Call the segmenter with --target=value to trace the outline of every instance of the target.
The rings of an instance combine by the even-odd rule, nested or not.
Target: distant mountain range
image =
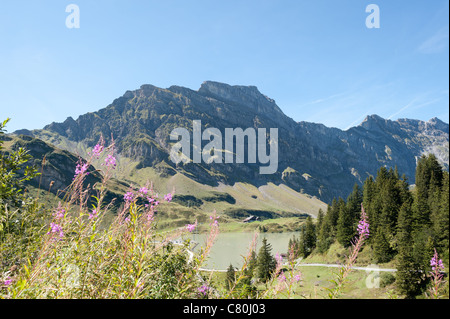
[[[94,146],[102,134],[107,142],[114,138],[120,163],[126,166],[119,177],[132,182],[146,174],[150,168],[161,178],[169,178],[179,173],[199,183],[212,186],[229,185],[239,182],[251,184],[257,187],[272,183],[276,185],[283,184],[298,192],[308,194],[328,202],[334,197],[347,197],[355,183],[362,183],[370,175],[375,175],[380,166],[395,167],[413,184],[417,159],[423,154],[434,153],[445,169],[449,168],[449,125],[436,118],[426,121],[400,119],[396,121],[387,120],[375,115],[370,115],[359,125],[344,131],[315,123],[297,122],[285,115],[273,100],[262,94],[253,86],[234,86],[216,82],[208,81],[203,83],[198,91],[178,86],[172,86],[165,89],[146,84],[133,91],[128,91],[105,108],[79,116],[75,121],[71,116],[62,123],[51,123],[42,129],[30,131],[25,129],[14,132],[15,136],[22,134],[37,138],[69,152],[83,156]],[[279,156],[278,171],[270,175],[259,175],[259,164],[182,163],[176,164],[170,160],[170,149],[174,142],[168,137],[174,128],[182,127],[192,131],[193,120],[201,120],[202,128],[216,128],[223,132],[228,128],[278,128],[278,152]]]

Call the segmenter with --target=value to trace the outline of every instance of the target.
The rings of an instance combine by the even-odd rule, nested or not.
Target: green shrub
[[[393,284],[396,280],[396,276],[391,273],[387,272],[382,272],[380,276],[380,287],[384,288],[388,286]]]
[[[175,202],[186,207],[200,207],[203,203],[203,201],[194,196],[190,195],[174,195],[173,198],[173,202]]]
[[[32,179],[38,175],[37,170],[34,166],[29,165],[31,157],[23,147],[19,147],[14,151],[8,153],[3,150],[2,145],[7,138],[5,136],[5,126],[9,120],[8,119],[0,123],[0,266],[7,268],[21,263],[27,258],[31,258],[36,249],[36,244],[39,240],[43,223],[43,218],[44,214],[42,208],[35,199],[23,190],[24,183]]]

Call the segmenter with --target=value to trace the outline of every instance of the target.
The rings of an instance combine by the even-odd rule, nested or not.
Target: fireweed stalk
[[[276,254],[275,259],[277,263],[276,267],[267,286],[266,290],[262,294],[262,298],[274,298],[280,295],[284,298],[291,298],[293,287],[300,282],[302,276],[300,271],[296,271],[295,267],[296,261],[294,258],[294,248],[290,246],[289,251],[289,258],[288,263],[289,267],[287,271],[283,271],[283,260],[281,254]]]
[[[266,287],[266,289],[262,296],[265,298],[275,297],[276,296],[286,288],[286,277],[283,271],[281,270],[283,265],[282,257],[281,255],[277,253],[275,257],[276,263],[276,267],[272,274],[271,278],[269,282]]]
[[[336,280],[332,280],[334,287],[328,289],[329,293],[328,295],[330,299],[334,299],[338,297],[349,273],[354,264],[363,245],[365,241],[369,236],[369,225],[367,216],[364,209],[363,205],[361,203],[361,217],[357,227],[358,235],[354,238],[352,242],[352,246],[350,255],[347,260],[346,264],[340,268],[339,272]]]
[[[95,231],[97,225],[101,220],[102,213],[108,210],[113,205],[114,200],[107,204],[104,208],[103,203],[106,192],[106,186],[112,176],[115,165],[103,165],[102,163],[103,170],[97,172],[102,172],[102,178],[101,182],[94,184],[92,188],[96,190],[96,196],[91,196],[95,201],[91,209],[87,209],[87,205],[88,195],[91,189],[89,184],[83,192],[83,183],[89,172],[85,172],[81,174],[76,175],[75,179],[76,189],[75,195],[79,196],[78,202],[80,203],[79,217],[75,222],[79,227],[79,232],[80,236],[88,230],[81,231],[83,223],[79,218],[83,219],[86,214],[91,224],[92,228],[91,230],[93,233],[90,238],[91,242],[95,238],[96,234]],[[98,143],[93,148],[91,152],[87,152],[90,156],[86,162],[85,166],[89,167],[93,161],[98,160],[105,155],[107,158],[111,158],[115,161],[114,152],[115,154],[115,146],[114,139],[111,137],[111,145],[105,148],[103,136],[100,136]]]
[[[221,217],[216,215],[216,211],[214,210],[212,215],[210,217],[210,230],[206,241],[205,248],[200,252],[200,256],[198,257],[198,261],[197,270],[201,267],[209,255],[210,251],[216,240],[219,233],[219,226],[218,219]]]
[[[80,209],[80,213],[82,213],[88,199],[87,193],[87,189],[84,189],[84,185],[86,178],[93,170],[89,170],[92,165],[92,162],[99,159],[103,153],[107,153],[107,156],[114,158],[114,140],[112,139],[111,145],[105,150],[103,137],[101,136],[98,142],[88,154],[90,157],[86,160],[80,158],[77,163],[74,174],[73,181],[65,191],[65,195],[64,199],[68,202],[69,206],[78,202]],[[102,183],[99,184],[99,193],[97,197],[97,207],[103,199],[105,191],[105,185],[111,177],[111,172],[109,168],[103,172],[103,178]]]
[[[430,265],[432,268],[432,270],[430,274],[431,280],[431,286],[429,290],[429,295],[431,299],[438,299],[440,295],[439,294],[440,289],[443,281],[443,272],[445,268],[441,259],[439,259],[436,249],[434,249],[434,254],[431,260],[430,261]]]
[[[296,260],[294,258],[294,248],[292,245],[289,249],[289,280],[282,280],[281,279],[280,284],[284,284],[286,286],[283,288],[287,289],[287,298],[291,298],[292,290],[295,284],[299,283],[301,281],[302,275],[300,271],[295,271]]]

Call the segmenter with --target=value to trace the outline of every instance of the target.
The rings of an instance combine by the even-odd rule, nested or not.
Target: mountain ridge
[[[362,183],[367,176],[374,175],[380,166],[396,167],[407,176],[410,182],[414,182],[414,173],[417,158],[426,153],[435,153],[443,166],[448,170],[448,124],[436,118],[425,121],[407,119],[391,120],[375,115],[369,115],[358,125],[346,130],[331,128],[319,123],[297,122],[283,113],[274,100],[264,95],[254,86],[231,85],[212,81],[204,81],[197,91],[174,85],[166,89],[146,84],[135,90],[126,92],[107,106],[97,111],[84,114],[75,119],[69,117],[62,123],[52,122],[41,130],[22,130],[14,132],[34,136],[73,152],[73,144],[82,143],[86,148],[93,147],[101,135],[108,141],[114,135],[119,155],[138,161],[137,170],[147,167],[155,167],[164,162],[165,172],[181,172],[202,183],[211,185],[228,184],[243,181],[259,186],[269,182],[287,185],[295,190],[304,192],[327,201],[336,196],[346,197],[354,183]],[[276,127],[279,131],[279,165],[277,173],[269,176],[259,175],[255,164],[196,164],[176,165],[168,160],[172,143],[169,138],[170,131],[176,127],[183,127],[192,132],[192,120],[202,120],[202,129],[216,126],[222,133],[225,128],[265,128]]]

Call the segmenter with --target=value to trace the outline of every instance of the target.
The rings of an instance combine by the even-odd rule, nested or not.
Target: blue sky
[[[156,1],[52,0],[40,1],[6,0],[0,2],[0,119],[13,118],[7,127],[9,132],[22,128],[35,129],[50,123],[101,109],[128,90],[135,90],[145,83],[165,88],[178,85],[197,90],[203,81],[212,80],[235,85],[255,85],[264,94],[274,99],[284,112],[295,120],[314,122],[344,129],[357,125],[369,114],[377,114],[387,119],[410,118],[424,120],[437,117],[449,123],[449,30],[448,1],[326,0],[305,1],[295,0],[172,0]],[[367,29],[365,8],[372,2],[380,7],[380,29]],[[66,6],[72,3],[78,5],[80,12],[80,29],[66,28]]]

